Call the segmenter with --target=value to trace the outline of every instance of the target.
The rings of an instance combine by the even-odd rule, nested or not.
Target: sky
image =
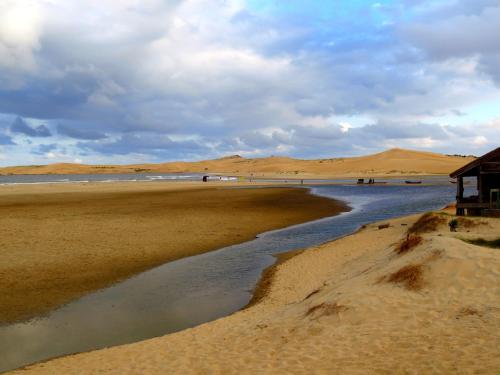
[[[404,0],[398,1],[316,0],[0,0],[0,165],[28,165],[61,162],[92,163],[135,163],[209,159],[235,154],[247,157],[283,155],[307,159],[362,155],[396,147],[455,154],[480,155],[500,145],[500,0]]]

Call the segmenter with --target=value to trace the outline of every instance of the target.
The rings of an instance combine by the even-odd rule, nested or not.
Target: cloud
[[[374,136],[390,139],[408,139],[417,138],[415,139],[430,137],[437,140],[441,140],[449,138],[448,135],[441,125],[437,124],[415,123],[385,122],[383,123],[379,123],[363,126],[363,131]]]
[[[182,157],[191,156],[210,151],[208,147],[195,141],[191,140],[175,141],[167,136],[160,136],[149,133],[142,133],[140,134],[125,134],[113,140],[86,142],[82,142],[78,143],[78,147],[83,150],[90,151],[94,151],[103,154],[115,154],[119,155],[136,154],[152,154],[164,157],[170,157],[173,155],[179,155]]]
[[[447,15],[443,14],[444,10],[426,14],[425,19],[401,26],[401,30],[404,36],[414,45],[426,53],[431,59],[444,60],[469,57],[477,57],[478,63],[476,69],[491,76],[498,84],[500,80],[500,70],[497,63],[500,59],[500,44],[498,36],[500,32],[500,4],[496,1],[481,1],[474,7],[470,7],[469,2],[460,2],[448,11]]]
[[[49,129],[45,125],[41,125],[34,127],[32,127],[26,123],[26,121],[20,117],[16,117],[16,118],[11,125],[10,131],[14,133],[20,133],[32,137],[49,137],[52,135]]]
[[[0,145],[12,145],[16,144],[12,141],[12,138],[5,134],[0,133]]]
[[[40,145],[39,145],[33,150],[32,151],[33,154],[40,155],[45,155],[57,149],[57,144],[42,144]]]
[[[36,66],[34,54],[40,47],[40,37],[42,17],[39,2],[35,1],[25,1],[5,0],[0,3],[0,68],[7,69],[12,72],[15,71],[32,71]]]
[[[73,127],[63,124],[59,124],[57,127],[58,134],[70,137],[75,139],[86,140],[96,140],[106,138],[106,135],[103,133],[95,130],[89,129],[83,129],[81,125],[78,127]]]
[[[457,134],[472,132],[489,140],[500,140],[483,125],[500,113],[482,104],[500,100],[500,48],[498,44],[500,5],[493,0],[439,2],[427,1],[379,2],[377,6],[344,0],[336,2],[260,2],[237,0],[144,1],[122,0],[81,2],[61,0],[42,1],[32,0],[21,1],[5,0],[0,4],[0,115],[21,117],[12,128],[12,138],[50,136],[50,129],[58,129],[54,136],[73,159],[85,152],[85,160],[125,160],[125,156],[147,160],[211,157],[240,150],[250,155],[286,154],[305,157],[363,153],[400,143],[413,147],[432,145],[439,151],[461,146],[474,151],[476,146],[486,149],[490,144],[456,142]],[[31,154],[31,148],[18,141],[17,154]]]

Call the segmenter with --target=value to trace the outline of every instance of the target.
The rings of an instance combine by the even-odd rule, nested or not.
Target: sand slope
[[[270,176],[305,177],[311,176],[336,177],[344,176],[353,177],[369,177],[391,175],[395,176],[410,175],[448,174],[474,159],[470,157],[458,157],[426,152],[397,149],[392,149],[387,151],[362,157],[324,159],[316,160],[302,160],[283,157],[273,157],[253,159],[247,159],[236,155],[214,160],[195,162],[176,162],[157,164],[149,164],[116,166],[99,166],[72,164],[54,164],[43,166],[29,166],[0,168],[0,174],[54,174],[95,173],[120,173],[161,172],[168,173],[179,172],[224,173],[238,175]]]
[[[370,225],[356,234],[306,251],[278,266],[267,296],[255,306],[226,318],[171,335],[142,342],[59,359],[29,368],[27,373],[48,374],[58,373],[73,374],[81,373],[146,374],[169,373],[196,374],[312,374],[360,374],[375,373],[385,374],[470,373],[493,374],[500,369],[498,350],[500,343],[500,250],[469,245],[458,238],[494,237],[500,233],[500,219],[475,219],[461,224],[457,233],[449,233],[446,223],[451,217],[445,217],[436,230],[420,234],[423,240],[417,247],[400,256],[394,249],[406,235],[407,228],[419,218],[415,216],[390,221],[391,227],[379,230],[377,225]],[[401,278],[402,270],[418,267],[420,273]]]

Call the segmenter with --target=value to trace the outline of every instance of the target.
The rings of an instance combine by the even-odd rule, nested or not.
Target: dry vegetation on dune
[[[399,284],[403,285],[406,289],[416,291],[422,289],[423,285],[423,264],[412,264],[403,267],[397,271],[389,275],[386,282],[392,283]]]
[[[409,232],[404,240],[403,240],[396,246],[395,251],[398,254],[403,254],[413,249],[422,243],[423,239],[420,235],[410,235]]]
[[[337,303],[328,303],[324,302],[317,305],[310,307],[307,311],[305,315],[306,316],[313,320],[316,320],[324,316],[328,316],[337,315],[343,312],[348,310],[348,307],[341,305]]]
[[[492,248],[499,248],[500,250],[500,238],[499,238],[492,240],[487,240],[483,238],[478,238],[474,239],[464,239],[464,241],[474,245]]]
[[[423,214],[409,229],[407,233],[414,234],[418,234],[427,233],[435,231],[442,225],[446,223],[446,218],[442,214],[438,214],[431,212]]]

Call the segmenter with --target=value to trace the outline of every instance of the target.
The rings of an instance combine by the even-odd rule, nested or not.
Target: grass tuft
[[[487,240],[483,238],[478,238],[476,239],[462,239],[463,241],[474,245],[492,248],[500,248],[500,238],[498,238],[494,240]]]
[[[406,238],[403,240],[396,246],[395,251],[398,254],[403,254],[408,252],[418,246],[423,240],[421,236],[417,235],[412,235],[408,234]]]
[[[482,315],[478,310],[472,307],[465,307],[461,309],[457,315],[457,317],[458,319],[466,316],[473,316],[475,315],[481,317]]]
[[[439,226],[446,222],[446,218],[441,215],[437,215],[431,212],[429,212],[424,214],[409,228],[408,233],[413,234],[429,233],[437,230]]]
[[[400,284],[406,288],[406,289],[416,291],[422,289],[423,285],[423,269],[422,265],[409,265],[404,267],[392,274],[387,278],[387,282],[398,284]]]
[[[331,304],[329,303],[321,303],[321,304],[310,307],[304,316],[313,316],[312,320],[318,319],[323,316],[337,315],[341,312],[345,311],[348,309],[346,306],[340,305],[336,303]]]

